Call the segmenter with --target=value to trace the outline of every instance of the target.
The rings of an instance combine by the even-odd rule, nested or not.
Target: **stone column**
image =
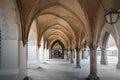
[[[107,55],[106,50],[106,48],[105,47],[101,47],[101,59],[100,63],[104,65],[107,65],[108,63]]]
[[[42,52],[43,56],[43,61],[45,61],[45,48],[43,48],[43,54]]]
[[[64,49],[62,47],[62,53],[61,58],[64,59]]]
[[[36,48],[36,57],[37,65],[38,67],[40,62],[39,57],[39,50],[38,52],[39,48],[37,46]]]
[[[120,43],[118,46],[118,58],[117,69],[120,69]]]
[[[84,44],[82,52],[82,59],[88,59],[88,55],[87,46],[87,41],[85,41]]]
[[[72,53],[73,51],[74,50],[70,49],[70,63],[73,63],[73,57]]]
[[[50,49],[49,52],[49,59],[52,59],[52,49]]]
[[[65,51],[66,61],[69,61],[69,56],[67,48]]]
[[[88,59],[88,55],[89,57],[88,52],[88,51],[85,47],[82,51],[82,59]]]
[[[47,49],[47,60],[49,60],[49,49]]]
[[[80,63],[80,59],[79,50],[80,49],[76,48],[76,54],[75,52],[76,56],[75,54],[76,64],[76,68],[81,68]]]
[[[84,50],[82,50],[82,59],[84,59]]]
[[[45,48],[45,54],[44,52],[45,56],[45,62],[47,59],[47,48]]]
[[[18,58],[19,56],[19,60],[18,63],[19,67],[18,80],[23,80],[27,78],[28,78],[27,75],[27,68],[26,70],[27,65],[25,64],[27,64],[26,57],[26,49],[27,51],[26,46],[27,48],[26,44],[24,47],[23,44],[22,40],[18,40],[20,41],[17,43],[19,43],[18,47],[19,51],[18,50],[19,53]]]
[[[87,79],[88,80],[99,80],[99,78],[97,76],[97,59],[96,52],[97,46],[95,44],[94,46],[92,42],[89,47],[90,49],[90,73]]]

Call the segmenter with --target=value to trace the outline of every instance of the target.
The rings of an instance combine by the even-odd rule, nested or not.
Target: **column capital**
[[[98,44],[94,44],[92,41],[89,45],[89,48],[92,49],[96,50],[98,46]]]
[[[77,47],[74,49],[78,50],[80,48]]]
[[[81,47],[76,47],[75,49],[79,51],[83,48],[80,46]]]
[[[100,46],[101,50],[105,50],[107,48],[105,47],[101,47]]]
[[[40,48],[41,44],[38,44],[38,48]]]
[[[22,40],[23,42],[23,46],[25,46],[27,44],[28,40],[29,39],[24,39]]]
[[[73,49],[75,48],[70,48],[71,51],[75,50]]]
[[[64,48],[64,50],[67,50],[67,48]]]

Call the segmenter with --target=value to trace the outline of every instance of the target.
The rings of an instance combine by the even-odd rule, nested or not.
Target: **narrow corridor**
[[[90,69],[86,69],[86,71],[82,71],[86,68],[83,67],[84,65],[81,67],[84,69],[75,68],[74,65],[69,63],[62,59],[52,59],[54,60],[50,60],[45,63],[46,64],[41,64],[41,69],[28,69],[28,76],[30,76],[31,80],[86,80],[84,79],[88,74],[89,73],[88,70]]]
[[[52,59],[48,61],[45,62],[47,63],[40,64],[40,68],[38,69],[28,69],[28,75],[30,79],[31,80],[86,80],[86,78],[89,74],[89,65],[88,67],[89,63],[88,65],[89,61],[87,60],[82,60],[81,63],[81,67],[83,68],[79,69],[81,68],[75,68],[75,65],[65,61],[66,60],[60,59]],[[116,69],[116,64],[112,63],[108,65],[102,65],[98,63],[98,75],[100,78],[100,80],[119,80],[120,78],[120,70],[118,69]]]

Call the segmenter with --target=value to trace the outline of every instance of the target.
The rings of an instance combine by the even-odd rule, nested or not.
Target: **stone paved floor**
[[[40,64],[40,67],[42,68],[38,69],[28,69],[28,75],[30,78],[30,80],[85,80],[85,79],[89,74],[89,60],[82,60],[81,62],[81,66],[82,68],[81,69],[77,68],[75,68],[75,65],[65,61],[66,60],[54,59],[52,60],[46,61],[46,64]],[[120,80],[120,70],[118,69],[116,69],[116,65],[115,63],[111,63],[108,65],[103,65],[99,64],[99,62],[98,63],[98,75],[100,78],[100,80]],[[111,60],[112,61],[114,58]],[[97,60],[99,61],[99,59]]]

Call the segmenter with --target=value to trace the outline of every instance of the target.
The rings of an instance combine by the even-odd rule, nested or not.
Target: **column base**
[[[28,76],[27,76],[22,80],[29,80]]]
[[[76,65],[75,68],[81,68],[81,66],[80,65]]]
[[[101,62],[100,63],[104,65],[108,65],[108,61],[106,60],[101,60]]]
[[[70,64],[73,64],[73,62],[70,62]]]
[[[70,62],[71,64],[74,63],[72,59]]]
[[[100,80],[99,77],[91,75],[89,75],[87,79],[86,77],[86,80]]]
[[[116,67],[118,68],[116,69],[120,69],[120,63],[118,63]]]

